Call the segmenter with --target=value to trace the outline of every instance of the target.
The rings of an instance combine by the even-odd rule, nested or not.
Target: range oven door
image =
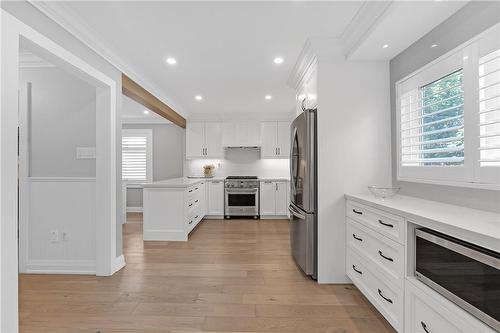
[[[258,190],[257,188],[251,189],[225,188],[225,216],[259,216],[259,201]]]
[[[415,277],[429,286],[448,299],[498,331],[500,331],[500,253],[480,247],[428,229],[416,229],[415,234]]]

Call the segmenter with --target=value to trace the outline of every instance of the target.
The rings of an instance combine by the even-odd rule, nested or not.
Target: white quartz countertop
[[[186,188],[193,185],[200,183],[207,180],[208,179],[200,178],[196,178],[178,177],[180,178],[175,178],[157,181],[150,183],[143,184],[144,189],[145,188]]]
[[[409,221],[470,242],[500,252],[500,214],[486,211],[479,210],[412,197],[400,195],[382,200],[370,194],[346,194],[344,198],[355,201],[398,215],[406,217]]]
[[[139,185],[139,187],[148,188],[186,188],[192,185],[205,181],[224,181],[226,177],[220,177],[217,176],[213,177],[196,177],[192,178],[188,177],[183,177],[168,179],[157,181],[151,183],[147,183]],[[261,181],[289,181],[289,178],[283,177],[259,177],[258,180]]]

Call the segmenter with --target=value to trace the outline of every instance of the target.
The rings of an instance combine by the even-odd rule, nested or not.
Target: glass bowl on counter
[[[371,185],[373,186],[368,186],[369,191],[376,197],[379,198],[384,199],[393,197],[402,188],[398,187],[383,187],[377,186]]]

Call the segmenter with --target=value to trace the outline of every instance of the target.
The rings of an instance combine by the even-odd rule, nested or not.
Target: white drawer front
[[[467,333],[494,332],[494,330],[488,327],[450,302],[426,287],[420,288],[416,286],[411,282],[407,281],[405,291],[405,332],[410,333]]]
[[[403,332],[403,291],[400,289],[383,281],[383,278],[377,275],[376,271],[370,268],[370,264],[365,261],[352,250],[347,249],[346,267],[347,273],[354,283],[360,290],[398,332]]]
[[[401,244],[404,244],[404,218],[355,202],[351,201],[347,201],[346,208],[347,210],[346,215],[351,218],[377,231]]]
[[[346,238],[348,246],[352,248],[359,254],[373,265],[377,267],[379,271],[383,272],[386,277],[392,284],[403,290],[404,286],[404,247],[392,240],[379,234],[355,221],[347,218]]]

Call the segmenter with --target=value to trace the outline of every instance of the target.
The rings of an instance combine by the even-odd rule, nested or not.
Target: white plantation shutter
[[[396,83],[397,101],[398,180],[461,186],[475,187],[500,190],[500,24],[498,24]]]
[[[496,50],[480,58],[479,63],[479,122],[480,144],[479,148],[480,152],[480,166],[500,166],[500,50]]]
[[[423,86],[412,90],[400,97],[400,114],[401,166],[452,166],[463,165],[464,161],[464,95],[462,81],[463,71],[459,70]]]
[[[152,172],[151,173],[152,163],[151,153],[152,151],[152,137],[151,130],[144,130],[140,129],[136,130],[130,129],[124,129],[122,132],[122,178],[133,183],[140,183],[151,182]]]

